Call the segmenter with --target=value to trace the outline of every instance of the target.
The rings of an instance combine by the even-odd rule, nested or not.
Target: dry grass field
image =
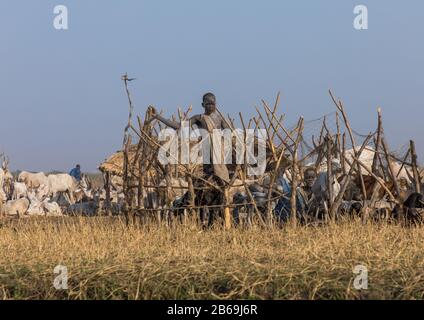
[[[194,223],[170,227],[162,226],[153,223],[143,226],[127,226],[118,218],[68,218],[24,219],[0,222],[0,298],[5,299],[385,299],[422,299],[424,295],[424,228],[404,228],[396,225],[378,224],[363,225],[354,221],[319,227],[288,227],[284,229],[265,229],[257,227],[227,231],[217,228],[213,230],[202,230]],[[359,264],[367,266],[369,275],[368,290],[357,291],[353,285],[354,275],[353,267]],[[68,269],[68,290],[56,290],[53,285],[55,265],[65,265]]]

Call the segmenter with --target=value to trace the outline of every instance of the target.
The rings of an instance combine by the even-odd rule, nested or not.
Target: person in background
[[[78,163],[75,167],[75,168],[72,169],[69,174],[70,175],[78,181],[78,182],[81,181],[81,170],[80,170],[81,168],[79,164]]]
[[[309,167],[304,171],[303,182],[301,186],[297,187],[296,198],[296,206],[297,218],[299,222],[303,223],[307,221],[307,216],[309,212],[311,203],[313,196],[312,187],[315,182],[317,177],[315,169]],[[286,222],[290,219],[291,209],[291,190],[292,188],[291,183],[285,175],[278,178],[277,183],[284,195],[280,198],[275,208],[275,212],[280,220],[280,222]]]
[[[304,170],[303,183],[303,184],[299,190],[301,196],[303,200],[303,202],[305,206],[305,210],[308,211],[309,209],[309,205],[313,195],[312,188],[317,178],[317,174],[314,168],[310,167],[308,167]]]

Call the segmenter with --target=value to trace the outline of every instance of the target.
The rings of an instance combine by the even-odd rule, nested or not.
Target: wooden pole
[[[406,152],[403,162],[402,160],[402,164],[398,171],[397,175],[395,176],[398,178],[402,171],[405,166],[405,164],[407,161],[407,160],[411,153],[411,148],[408,148],[407,154]],[[407,169],[406,172],[408,173]],[[411,166],[412,168],[412,163]]]
[[[381,108],[378,108],[377,112],[378,114],[378,121],[377,134],[377,138],[375,144],[375,152],[372,165],[372,172],[377,175],[378,175],[377,169],[378,161],[378,153],[381,145],[382,131],[382,121]]]
[[[290,200],[291,212],[291,221],[294,228],[297,224],[297,203],[298,171],[298,154],[297,156],[298,149],[298,145],[300,141],[301,133],[303,130],[303,125],[304,121],[302,117],[299,120],[297,128],[298,128],[297,137],[295,141],[294,148],[292,155],[292,177],[291,196]]]
[[[343,133],[342,138],[342,145],[341,158],[343,159],[342,162],[343,173],[346,175],[347,173],[345,157],[346,151],[346,133]]]
[[[343,197],[351,180],[351,177],[355,169],[356,169],[355,162],[358,162],[361,166],[361,164],[358,159],[362,153],[366,145],[371,137],[371,135],[369,135],[364,141],[359,151],[358,152],[358,157],[352,156],[354,160],[353,160],[351,164],[346,158],[346,154],[344,152],[342,155],[346,162],[350,167],[350,169],[346,176],[345,176],[341,186],[341,189],[339,193],[335,199],[332,207],[330,212],[330,216],[336,216],[337,213],[342,203]]]
[[[396,193],[397,198],[400,202],[401,198],[401,194],[397,179],[395,175],[395,174],[391,160],[389,154],[389,150],[387,146],[386,142],[384,138],[382,138],[382,144],[388,167],[388,171],[394,185]]]
[[[327,158],[327,187],[329,199],[328,200],[328,211],[330,214],[330,219],[334,221],[335,217],[333,210],[332,212],[333,202],[333,190],[332,188],[334,179],[332,169],[332,139],[330,135],[331,134],[327,134],[326,144],[327,146],[327,150],[326,154]]]
[[[355,141],[349,121],[343,105],[341,101],[340,100],[337,102],[332,93],[330,89],[329,93],[334,103],[340,112],[343,118],[346,127],[352,144],[353,150],[354,155],[357,157],[357,153]],[[361,169],[359,165],[357,167],[361,185],[361,188],[363,196],[363,197],[364,204],[367,198],[367,194],[365,185]]]
[[[346,171],[344,158],[341,156],[342,152],[341,133],[339,121],[339,115],[337,111],[336,116],[337,135],[336,137],[337,145],[336,151],[337,150],[338,157],[340,160],[342,171],[344,174]]]
[[[232,225],[232,221],[230,209],[229,205],[231,204],[229,197],[229,191],[227,186],[225,186],[224,189],[224,197],[225,205],[224,210],[225,228],[227,230],[231,229]]]
[[[420,176],[418,171],[417,162],[417,155],[416,153],[415,144],[413,140],[410,141],[411,159],[413,174],[414,178],[415,190],[417,193],[421,193],[421,181]]]
[[[104,182],[106,195],[105,203],[106,201],[105,206],[106,214],[109,216],[111,216],[111,206],[110,187],[110,172],[108,171],[104,174],[105,180]]]
[[[131,144],[131,135],[127,135],[126,142],[124,150],[123,177],[124,188],[124,192],[126,203],[126,207],[124,211],[125,218],[127,226],[129,223],[129,214],[132,209],[132,189],[130,181],[130,177],[129,172],[131,171],[129,167],[129,148]]]

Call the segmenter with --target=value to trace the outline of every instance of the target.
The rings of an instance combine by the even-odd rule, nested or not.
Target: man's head
[[[305,169],[304,174],[304,180],[305,186],[311,188],[314,184],[316,180],[317,176],[315,169],[311,167],[309,167]]]
[[[81,165],[80,167],[80,164],[77,164],[76,167],[78,169],[80,169]]]
[[[209,114],[213,113],[216,109],[216,98],[214,94],[209,92],[210,93],[206,93],[203,97],[203,100],[202,105],[205,109],[205,113],[208,114]]]

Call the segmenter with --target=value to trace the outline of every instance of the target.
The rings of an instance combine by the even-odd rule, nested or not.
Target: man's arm
[[[152,116],[152,117],[160,121],[166,125],[176,130],[180,129],[180,123],[167,119],[158,114],[157,113],[155,108],[151,107],[150,108]]]
[[[166,125],[176,130],[180,129],[180,123],[173,121],[169,119],[167,119],[159,115],[155,115],[154,117],[158,120],[165,124]]]

